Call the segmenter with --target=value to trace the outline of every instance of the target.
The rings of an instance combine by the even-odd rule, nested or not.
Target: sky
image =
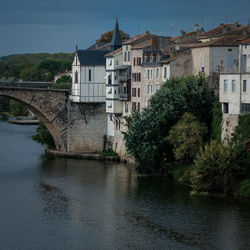
[[[250,17],[250,0],[212,0],[208,1],[202,0],[129,0],[125,1],[115,0],[21,0],[0,0],[0,56],[8,55],[12,54],[45,52],[49,53],[62,52],[73,52],[77,43],[79,49],[85,49],[94,43],[100,36],[103,33],[114,28],[116,15],[118,17],[120,29],[128,33],[132,36],[149,31],[154,34],[171,36],[175,36],[179,35],[181,30],[192,31],[195,24],[203,25],[206,31],[221,23],[229,23],[237,21],[242,24],[248,24]]]

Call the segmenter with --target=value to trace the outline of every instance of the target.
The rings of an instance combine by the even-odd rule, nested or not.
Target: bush
[[[237,155],[234,148],[226,147],[222,144],[212,140],[210,144],[205,145],[204,149],[201,149],[194,162],[194,166],[193,170],[191,174],[191,182],[194,189],[196,191],[220,192],[229,193],[231,192],[234,186],[234,172],[239,170],[235,162],[237,162]]]
[[[213,115],[212,119],[211,132],[211,138],[212,140],[216,140],[217,142],[221,142],[221,138],[222,122],[222,115],[221,102],[220,104],[219,100],[215,100],[215,102],[213,104],[213,111],[212,109]]]
[[[28,115],[28,111],[27,107],[23,104],[19,102],[12,100],[10,100],[9,113],[13,115],[14,116],[26,116]]]
[[[175,158],[186,164],[192,162],[199,149],[203,144],[203,139],[207,132],[207,127],[205,124],[201,123],[190,113],[185,113],[176,125],[172,127],[167,138],[172,146],[173,144]]]
[[[36,130],[36,134],[32,136],[32,139],[42,144],[47,146],[47,148],[51,149],[55,149],[55,144],[53,139],[51,135],[48,130],[43,123],[39,123],[37,128]]]
[[[239,183],[238,183],[236,191],[236,195],[247,198],[250,198],[250,179],[245,179],[247,180],[244,180]]]
[[[51,89],[71,89],[72,87],[72,83],[68,82],[63,82],[57,83],[58,82],[54,83],[51,87]]]

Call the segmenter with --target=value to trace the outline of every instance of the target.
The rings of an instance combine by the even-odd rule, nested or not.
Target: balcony
[[[119,100],[122,101],[128,101],[128,94],[121,93],[119,96]]]

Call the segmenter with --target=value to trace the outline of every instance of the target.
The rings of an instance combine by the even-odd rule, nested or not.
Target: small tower
[[[118,23],[118,20],[116,16],[116,23],[114,29],[112,38],[111,43],[111,49],[114,50],[115,50],[121,47],[122,45],[120,34]]]

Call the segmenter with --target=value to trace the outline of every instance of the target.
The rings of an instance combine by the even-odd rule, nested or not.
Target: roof
[[[120,53],[122,50],[122,48],[119,48],[115,50],[110,52],[111,53],[106,54],[105,57],[110,57]]]
[[[76,52],[78,56],[80,63],[80,65],[105,65],[106,63],[105,55],[109,53],[111,51],[109,50],[77,50]]]
[[[152,41],[151,40],[148,40],[141,42],[133,46],[132,45],[132,49],[141,49],[146,48],[152,45]]]
[[[186,53],[178,54],[163,60],[161,60],[161,64],[162,63],[166,64],[172,61],[176,60],[185,56],[189,56],[190,55],[190,51],[188,51],[190,50],[186,51]]]
[[[115,27],[113,33],[112,39],[110,44],[113,49],[117,49],[117,48],[121,47],[122,44],[120,34],[118,23],[118,19],[116,17],[116,22]]]
[[[205,47],[222,46],[238,46],[240,42],[244,39],[246,39],[242,36],[238,36],[232,35],[234,36],[224,36],[213,40],[208,42],[196,44],[190,47],[194,48]]]
[[[250,44],[250,38],[247,39],[240,42],[242,44]]]
[[[123,42],[123,45],[126,45],[131,44],[135,42],[140,39],[150,35],[150,33],[148,32],[144,34],[140,34],[129,39]]]
[[[237,27],[238,24],[236,23],[232,23],[228,24],[222,24],[212,29],[207,32],[203,33],[200,37],[199,35],[199,38],[206,38],[220,34],[223,32],[223,29],[227,29],[227,31],[234,26]]]
[[[116,68],[119,70],[121,70],[126,69],[132,66],[129,65],[121,65]]]

